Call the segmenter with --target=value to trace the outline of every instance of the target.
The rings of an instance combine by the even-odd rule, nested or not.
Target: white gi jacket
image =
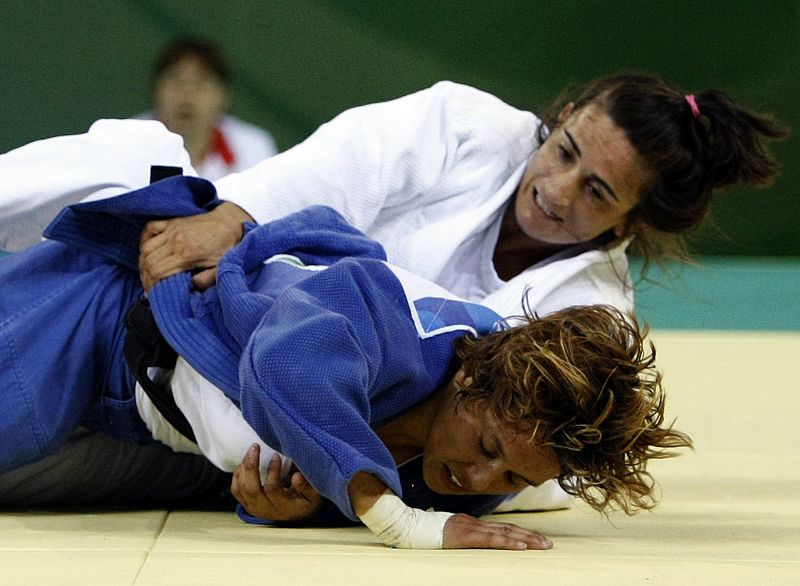
[[[429,279],[467,300],[481,301],[502,315],[519,314],[526,289],[531,307],[542,315],[571,305],[605,303],[626,310],[632,309],[632,292],[624,243],[609,250],[592,250],[538,264],[506,283],[495,273],[492,258],[505,208],[509,204],[529,159],[537,153],[539,120],[533,114],[513,108],[488,93],[450,82],[441,82],[428,89],[388,102],[350,109],[323,126],[301,144],[242,173],[229,175],[215,183],[220,198],[237,204],[262,223],[319,202],[339,210],[348,221],[384,245],[390,262]]]

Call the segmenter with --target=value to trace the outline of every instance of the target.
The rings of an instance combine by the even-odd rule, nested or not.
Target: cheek
[[[448,441],[447,430],[445,423],[440,415],[435,419],[425,440],[423,451],[424,457],[426,462],[430,462],[442,459],[442,446],[446,446]]]
[[[166,84],[162,84],[155,90],[154,95],[154,102],[158,105],[172,102],[174,94],[173,90],[170,86]]]
[[[553,160],[554,154],[549,146],[549,141],[542,146],[530,162],[523,175],[523,182],[530,182],[548,175],[552,169],[553,165]]]
[[[615,227],[624,220],[625,216],[615,213],[611,213],[604,206],[600,206],[585,198],[576,207],[576,212],[573,217],[575,232],[581,236],[583,240],[590,240],[597,237]]]
[[[425,445],[424,452],[430,459],[438,461],[458,460],[462,461],[470,454],[469,448],[473,443],[477,445],[478,434],[475,420],[466,411],[462,404],[456,411],[452,406],[445,407],[432,424]]]
[[[442,489],[439,485],[438,476],[436,472],[439,468],[434,462],[425,455],[423,461],[422,473],[424,482],[428,487],[436,492],[440,491]]]
[[[210,115],[216,116],[224,109],[225,103],[224,96],[222,96],[216,91],[208,91],[195,96],[199,107],[203,109],[204,112]]]
[[[177,108],[186,101],[187,97],[191,98],[191,93],[185,91],[179,84],[172,83],[170,84],[166,84],[156,95],[156,102],[161,104],[164,107],[173,109]]]

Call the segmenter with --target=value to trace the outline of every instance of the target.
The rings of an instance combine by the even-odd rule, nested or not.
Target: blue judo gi
[[[388,265],[381,246],[350,226],[331,208],[314,207],[263,226],[246,226],[246,237],[219,263],[217,285],[204,292],[192,291],[188,272],[162,281],[149,293],[149,302],[160,331],[177,353],[239,405],[246,420],[266,443],[293,459],[312,484],[350,519],[354,519],[347,492],[348,482],[358,470],[376,474],[398,494],[404,493],[395,463],[373,429],[405,411],[448,382],[456,369],[451,345],[460,335],[492,331],[500,317],[480,305],[426,294],[426,283]],[[175,177],[112,199],[67,207],[46,231],[47,241],[0,261],[0,470],[12,469],[57,450],[79,424],[92,427],[128,441],[148,441],[149,434],[136,409],[133,378],[124,364],[122,348],[126,332],[122,316],[142,293],[137,266],[139,234],[146,220],[201,213],[218,205],[212,184],[198,178]],[[449,499],[430,502],[419,478],[404,485],[421,492],[415,506],[462,510]],[[478,505],[468,512],[485,512],[498,498],[461,497]]]

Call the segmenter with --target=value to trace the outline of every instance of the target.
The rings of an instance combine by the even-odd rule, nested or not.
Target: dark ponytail
[[[741,108],[722,92],[711,89],[695,97],[700,113],[698,121],[703,123],[705,134],[708,138],[706,161],[711,189],[731,186],[741,181],[759,186],[767,186],[777,173],[777,165],[764,144],[763,139],[779,139],[786,136],[786,132],[768,118]]]

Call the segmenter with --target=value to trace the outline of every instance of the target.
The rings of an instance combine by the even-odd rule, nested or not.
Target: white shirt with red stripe
[[[261,128],[243,121],[233,116],[226,115],[221,117],[218,124],[214,130],[214,135],[212,139],[212,150],[196,168],[199,176],[211,180],[219,179],[230,173],[243,171],[276,154],[277,148],[273,137],[267,132]]]

